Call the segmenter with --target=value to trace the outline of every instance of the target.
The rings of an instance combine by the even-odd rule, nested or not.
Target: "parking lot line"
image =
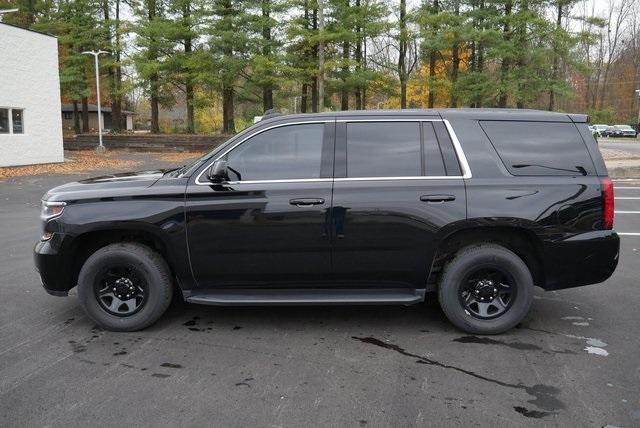
[[[640,200],[640,197],[615,197],[616,200]]]
[[[621,236],[640,236],[640,233],[634,232],[618,232],[617,234]]]
[[[614,211],[616,215],[617,214],[640,214],[640,211]]]

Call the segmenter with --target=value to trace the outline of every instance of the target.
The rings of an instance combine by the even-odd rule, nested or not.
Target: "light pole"
[[[99,146],[96,149],[97,152],[102,153],[106,151],[106,149],[103,144],[102,137],[102,118],[101,107],[100,92],[99,71],[99,67],[98,58],[100,54],[107,54],[110,52],[99,50],[97,51],[86,51],[82,52],[82,54],[94,56],[95,64],[96,88],[97,105],[98,123]]]

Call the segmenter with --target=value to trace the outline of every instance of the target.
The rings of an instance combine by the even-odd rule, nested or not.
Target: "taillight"
[[[605,177],[601,178],[602,192],[603,214],[603,227],[605,230],[609,230],[613,229],[614,217],[614,190],[612,181],[609,177]]]

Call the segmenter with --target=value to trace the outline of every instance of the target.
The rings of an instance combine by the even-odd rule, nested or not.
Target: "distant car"
[[[638,135],[635,129],[628,125],[613,125],[608,131],[609,136],[614,137],[627,137],[634,138]]]
[[[605,136],[604,132],[606,131],[609,126],[604,124],[595,124],[590,127],[594,136],[599,136],[597,137]]]
[[[597,138],[601,137],[601,133],[594,127],[596,126],[588,126],[588,128],[592,134],[594,138]]]

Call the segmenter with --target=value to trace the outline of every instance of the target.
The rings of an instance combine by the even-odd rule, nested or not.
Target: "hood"
[[[154,170],[152,171],[130,172],[90,178],[74,182],[67,183],[49,190],[41,199],[49,201],[71,201],[83,199],[108,198],[142,195],[151,186],[164,175],[164,170]]]

